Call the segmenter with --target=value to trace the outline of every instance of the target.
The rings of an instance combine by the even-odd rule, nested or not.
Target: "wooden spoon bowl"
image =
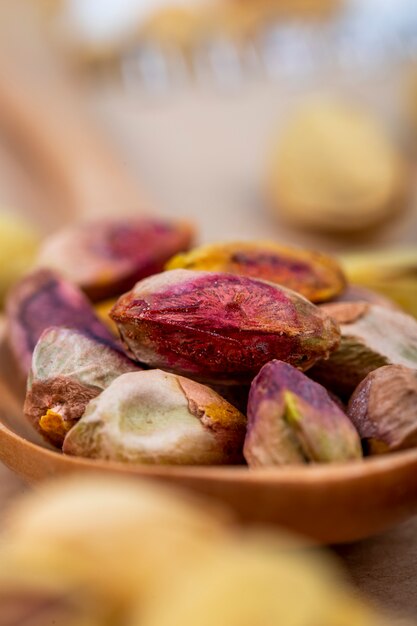
[[[338,543],[360,539],[379,532],[417,512],[417,449],[344,464],[277,468],[250,470],[245,467],[193,467],[134,465],[70,457],[49,448],[26,422],[22,412],[23,399],[22,388],[18,383],[4,337],[0,344],[0,460],[25,480],[32,483],[71,472],[89,471],[143,477],[171,483],[211,497],[227,505],[243,523],[277,524],[322,543]]]
[[[333,543],[355,540],[374,534],[417,512],[417,449],[346,464],[249,470],[245,467],[179,467],[132,465],[70,457],[49,448],[26,422],[22,412],[24,385],[19,383],[4,337],[0,338],[0,460],[24,479],[31,483],[70,472],[91,471],[138,476],[170,482],[216,499],[231,507],[242,522],[278,524],[321,542]],[[75,98],[75,89],[62,68],[54,66],[55,53],[45,50],[45,38],[34,28],[24,30],[18,41],[17,34],[20,30],[9,26],[15,22],[33,25],[35,20],[22,19],[11,9],[27,9],[27,3],[2,3],[0,39],[0,116],[20,143],[25,154],[34,156],[36,161],[61,190],[60,211],[50,210],[43,220],[45,228],[78,216],[126,211],[135,211],[146,204],[136,185]]]

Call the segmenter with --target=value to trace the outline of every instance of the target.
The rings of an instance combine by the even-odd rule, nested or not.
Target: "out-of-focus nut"
[[[400,311],[391,310],[386,307],[360,302],[354,303],[339,303],[322,305],[322,309],[339,323],[342,335],[340,346],[330,357],[328,361],[320,361],[308,374],[316,380],[344,399],[348,398],[360,382],[372,371],[380,367],[391,364],[402,365],[413,368],[417,368],[417,321],[412,317]]]
[[[243,461],[242,450],[246,427],[246,419],[241,413],[211,389],[193,381],[158,370],[152,370],[126,374],[119,377],[99,396],[90,402],[83,417],[66,436],[63,447],[64,452],[74,455],[128,462],[152,464],[177,464],[196,465],[239,463]]]
[[[372,454],[384,453],[393,450],[412,448],[417,446],[417,370],[398,365],[389,365],[375,370],[369,374],[358,386],[351,397],[348,408],[348,415],[356,427],[365,444],[367,450]]]
[[[163,601],[156,603],[145,613],[140,609],[130,625],[153,626],[228,626],[256,625],[309,626],[313,624],[324,626],[387,626],[389,622],[370,608],[347,588],[338,570],[331,561],[313,553],[286,547],[270,538],[261,537],[237,541],[213,549],[211,559],[196,570],[184,573],[181,586],[175,585]]]
[[[188,249],[193,240],[194,232],[188,223],[166,221],[147,218],[104,219],[75,224],[53,235],[44,242],[38,258],[38,265],[52,268],[77,285],[93,300],[101,300],[116,296],[133,287],[136,281],[161,271],[170,257],[177,253]]]
[[[386,250],[378,252],[346,255],[340,260],[351,282],[371,289],[395,302],[405,311],[417,318],[417,251],[415,247],[392,250]]]
[[[244,455],[249,465],[253,467],[276,465],[297,464],[312,462],[334,462],[360,458],[362,455],[359,437],[348,417],[330,397],[325,388],[309,379],[301,372],[286,363],[279,361],[272,361],[264,366],[252,383],[248,405],[248,431],[244,447]]]
[[[27,272],[34,262],[39,243],[39,239],[36,233],[21,219],[14,217],[8,213],[0,211],[0,306],[2,305],[6,294],[10,287]]]
[[[284,130],[273,149],[268,171],[267,192],[275,212],[299,226],[314,229],[339,232],[359,231],[377,225],[396,213],[403,202],[407,184],[406,168],[400,155],[392,145],[376,121],[360,110],[340,102],[329,99],[315,99],[306,102]]]
[[[34,350],[31,369],[29,376],[24,410],[25,414],[38,431],[50,442],[61,448],[65,436],[83,414],[89,401],[103,391],[116,378],[125,373],[138,370],[138,366],[121,353],[109,346],[79,331],[62,328],[49,328],[42,334]]]
[[[165,589],[170,588],[180,572],[202,563],[209,555],[214,543],[224,538],[227,515],[220,509],[212,508],[205,502],[176,490],[134,479],[83,475],[46,484],[15,502],[6,519],[0,570],[5,566],[5,577],[12,571],[69,588],[76,586],[92,597],[98,597],[105,606],[122,607],[137,602],[143,607],[147,602],[163,596]]]
[[[324,358],[339,345],[339,332],[337,324],[322,311],[298,294],[277,285],[256,279],[224,273],[171,270],[139,282],[132,291],[120,298],[110,315],[118,325],[123,340],[137,359],[151,366],[173,371],[212,383],[249,383],[263,365],[273,358],[281,358],[302,369],[310,368],[319,358]]]
[[[167,264],[166,269],[180,269],[199,270],[234,273],[261,279],[276,283],[300,293],[312,302],[320,302],[331,300],[343,292],[346,285],[346,280],[341,268],[336,260],[328,256],[318,252],[289,247],[271,242],[231,242],[220,244],[214,244],[194,249],[187,253],[177,255]]]

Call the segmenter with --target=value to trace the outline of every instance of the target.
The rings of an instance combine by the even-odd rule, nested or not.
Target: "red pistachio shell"
[[[131,288],[139,280],[161,271],[169,258],[177,253],[188,249],[192,242],[194,234],[192,227],[187,223],[147,218],[104,219],[76,224],[53,235],[44,242],[38,261],[39,265],[58,270],[64,276],[82,288],[91,300],[96,301],[116,296]]]
[[[122,338],[136,359],[153,367],[158,367],[209,382],[248,383],[264,364],[274,358],[279,358],[305,370],[338,346],[339,334],[338,325],[322,311],[298,294],[274,284],[246,277],[223,273],[195,272],[188,270],[172,270],[149,278],[138,283],[132,291],[121,297],[111,312],[111,316],[118,325]]]

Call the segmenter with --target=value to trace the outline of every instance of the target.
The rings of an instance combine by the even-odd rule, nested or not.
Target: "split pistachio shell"
[[[391,310],[386,307],[360,302],[355,303],[339,303],[322,305],[322,309],[339,323],[342,335],[340,346],[330,357],[328,361],[318,363],[308,374],[343,398],[348,398],[360,382],[372,371],[380,367],[391,364],[402,365],[413,368],[417,368],[417,321],[412,317],[400,311]]]
[[[244,455],[249,465],[255,467],[276,465],[299,464],[311,462],[331,462],[357,459],[362,456],[359,437],[348,417],[330,397],[325,388],[309,379],[301,372],[286,363],[274,360],[264,366],[252,383],[248,406],[248,430],[244,448]]]
[[[140,279],[161,271],[169,258],[177,253],[188,249],[193,239],[193,230],[189,224],[178,222],[172,222],[142,217],[138,218],[104,219],[75,224],[53,235],[44,242],[39,255],[38,264],[58,271],[69,280],[76,284],[93,300],[107,299],[120,294],[129,289]]]
[[[35,427],[45,438],[56,446],[61,447],[65,436],[83,414],[89,401],[99,394],[119,376],[125,373],[139,370],[138,366],[117,350],[76,330],[61,328],[49,328],[42,334],[34,350],[31,369],[29,376],[24,410],[25,414]]]
[[[110,315],[117,323],[123,340],[137,360],[153,367],[158,367],[212,383],[249,383],[263,365],[273,358],[280,358],[304,370],[312,366],[318,359],[325,358],[338,346],[339,330],[337,324],[322,311],[297,293],[266,281],[226,273],[196,272],[189,270],[171,270],[139,282],[132,291],[121,297]]]
[[[336,260],[318,252],[289,247],[270,242],[260,242],[231,242],[204,246],[176,256],[167,264],[166,269],[182,269],[211,271],[238,274],[270,281],[281,285],[299,293],[313,302],[321,302],[331,300],[342,292],[347,284],[342,270]]]
[[[17,283],[8,295],[6,306],[6,314],[8,326],[8,340],[17,364],[25,375],[30,371],[33,351],[43,331],[52,326],[66,327],[80,330],[98,341],[116,349],[120,348],[114,337],[100,321],[96,315],[90,303],[85,296],[76,286],[65,280],[58,274],[50,270],[36,270]]]
[[[349,402],[348,415],[356,427],[368,451],[372,454],[382,453],[397,450],[417,447],[417,370],[398,365],[388,365],[375,370],[368,375],[359,385],[354,392]]]
[[[305,102],[278,138],[272,152],[267,179],[267,192],[276,213],[299,226],[312,229],[344,233],[374,227],[396,213],[404,203],[408,182],[407,169],[401,156],[377,122],[364,111],[329,98],[315,98]]]
[[[193,381],[159,370],[152,370],[126,374],[119,377],[99,396],[90,402],[84,415],[78,423],[66,436],[63,449],[67,454],[127,462],[153,464],[230,464],[242,462],[242,450],[246,427],[246,419],[241,413],[211,389]]]

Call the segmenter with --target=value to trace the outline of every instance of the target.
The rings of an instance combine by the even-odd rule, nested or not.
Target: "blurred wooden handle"
[[[135,212],[143,210],[145,202],[134,179],[123,165],[87,114],[77,95],[77,89],[65,68],[61,67],[46,43],[35,15],[29,14],[29,3],[14,0],[13,2],[0,3],[0,121],[7,131],[32,160],[62,193],[62,207],[77,215],[121,212]]]

